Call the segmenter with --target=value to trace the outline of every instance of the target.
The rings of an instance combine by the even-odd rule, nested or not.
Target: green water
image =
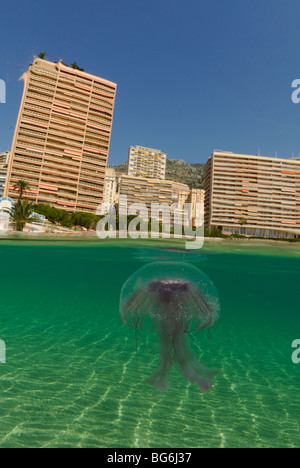
[[[300,287],[299,251],[282,246],[258,247],[251,253],[246,244],[236,248],[208,245],[198,254],[187,256],[188,260],[210,277],[219,293],[221,304],[221,318],[213,328],[210,340],[206,332],[191,338],[194,350],[205,364],[224,369],[216,378],[211,392],[203,394],[174,368],[171,373],[173,386],[166,392],[160,392],[145,383],[159,361],[155,336],[139,337],[137,356],[134,331],[121,323],[118,310],[120,290],[127,278],[148,261],[166,256],[162,250],[96,245],[51,245],[1,242],[0,247],[1,285],[0,318],[0,338],[6,342],[6,364],[0,364],[0,447],[151,447],[155,448],[228,447],[300,447],[300,366],[292,363],[292,342],[300,337],[299,295]],[[170,253],[173,260],[182,260],[184,253]]]

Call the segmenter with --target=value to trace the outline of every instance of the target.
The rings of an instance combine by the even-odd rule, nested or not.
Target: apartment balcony
[[[108,148],[109,144],[109,137],[105,135],[93,134],[89,133],[91,132],[86,132],[86,136],[85,141],[86,143],[91,145],[92,146],[103,146],[106,148]]]
[[[100,174],[96,176],[95,177],[95,173],[91,174],[92,173],[86,173],[83,171],[81,171],[80,174],[80,180],[97,184],[103,183],[104,186],[105,176],[104,172],[102,175],[102,178]]]
[[[78,192],[78,200],[79,198],[83,200],[84,199],[95,200],[95,201],[102,197],[102,195],[100,192],[98,196],[97,197],[93,191],[91,191],[85,190],[79,187]]]
[[[48,106],[46,105],[40,106],[42,105],[38,105],[35,103],[31,103],[30,100],[26,100],[25,107],[24,105],[24,110],[32,111],[35,112],[45,114],[48,116],[50,115],[51,111],[51,107],[49,104]]]
[[[53,99],[53,93],[52,95],[48,94],[42,94],[33,89],[29,89],[27,92],[26,99],[27,101],[27,98],[31,99],[37,102],[42,102],[51,103]]]
[[[62,119],[58,116],[57,117],[59,118],[55,118],[52,116],[50,121],[49,123],[49,127],[48,131],[56,135],[58,133],[63,133],[63,135],[70,135],[70,137],[74,135],[74,138],[78,138],[78,139],[82,140],[85,132],[85,129],[81,126],[77,125],[72,122],[72,124],[66,120]],[[62,128],[63,126],[63,130],[62,132]]]
[[[38,128],[42,128],[47,129],[48,127],[48,125],[43,121],[36,119],[26,119],[22,118],[21,122],[21,126],[23,127],[26,126],[26,128],[34,131]]]
[[[104,92],[108,94],[112,97],[114,97],[116,92],[116,88],[110,86],[103,83],[96,83],[94,80],[93,87],[93,92]]]
[[[52,73],[49,75],[48,73],[46,74],[37,70],[38,69],[31,69],[30,78],[30,80],[38,80],[38,81],[43,83],[48,84],[52,87],[55,87],[56,85],[56,81],[57,75]]]
[[[23,141],[27,141],[27,139],[38,142],[44,142],[46,137],[47,131],[48,130],[43,128],[33,129],[29,129],[26,125],[26,127],[21,125],[20,130],[19,128],[18,140],[22,139],[23,137]]]
[[[55,191],[48,190],[43,188],[39,189],[39,190],[37,198],[45,200],[46,199],[57,200],[55,201],[59,200],[65,203],[75,203],[76,198],[76,194],[72,193],[67,194],[63,194],[59,192]]]
[[[94,192],[95,192],[103,194],[104,190],[104,189],[103,185],[102,187],[92,184],[88,183],[84,181],[80,180],[79,182],[78,193],[81,188],[86,189],[90,189],[92,194]]]
[[[20,155],[18,156],[25,155],[25,156],[29,155],[36,158],[37,159],[42,159],[43,155],[43,147],[41,146],[34,145],[34,147],[26,147],[19,144],[16,146],[15,155]]]
[[[63,159],[59,161],[54,157],[48,156],[50,155],[45,155],[45,158],[43,162],[44,167],[48,169],[45,170],[56,170],[69,177],[71,172],[74,176],[79,174],[79,168],[78,164],[74,164],[73,166],[72,161],[67,161]]]
[[[28,121],[35,124],[36,126],[36,122],[44,124],[43,126],[47,127],[49,118],[43,114],[39,113],[24,109],[22,115],[22,122],[24,122],[28,123]]]
[[[52,97],[53,95],[53,93],[55,88],[44,86],[44,84],[42,84],[35,80],[30,79],[28,88],[28,92],[39,94],[43,95],[41,96]]]
[[[89,95],[87,93],[81,92],[77,89],[76,90],[73,86],[71,87],[66,85],[62,86],[58,84],[56,95],[57,96],[59,96],[67,91],[70,93],[67,95],[77,102],[78,102],[82,104],[84,103],[87,107],[88,106],[90,99],[89,100]]]
[[[92,123],[97,125],[97,124],[106,128],[106,127],[110,129],[112,121],[112,116],[106,116],[102,114],[98,114],[94,113],[92,115],[89,111],[88,118],[88,122]]]
[[[73,135],[69,132],[64,132],[56,130],[49,128],[48,134],[48,138],[59,138],[61,142],[62,141],[66,142],[69,146],[76,145],[74,146],[81,147],[83,144],[83,136],[81,140],[77,135]]]

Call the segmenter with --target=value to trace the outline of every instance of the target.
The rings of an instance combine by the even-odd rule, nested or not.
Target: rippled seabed
[[[195,352],[209,366],[222,367],[223,373],[216,377],[212,391],[203,395],[174,368],[171,373],[173,385],[167,392],[159,392],[144,382],[159,361],[155,336],[139,337],[137,355],[134,331],[121,323],[118,310],[120,289],[127,278],[153,256],[161,256],[161,252],[118,247],[12,244],[0,245],[1,276],[0,337],[7,345],[7,363],[0,366],[0,447],[187,447],[300,447],[300,367],[291,362],[292,340],[300,338],[299,296],[300,280],[299,259],[295,256],[274,255],[254,255],[209,250],[189,258],[210,277],[219,292],[222,307],[220,321],[213,327],[210,340],[206,331],[192,339]]]

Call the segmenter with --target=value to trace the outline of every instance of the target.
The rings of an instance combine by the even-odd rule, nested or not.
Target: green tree
[[[243,226],[247,224],[247,219],[243,217],[239,218],[239,221],[238,221],[241,226]]]
[[[21,201],[23,196],[23,193],[28,190],[30,190],[30,184],[26,181],[22,179],[21,179],[13,185],[13,190],[19,192],[18,202],[19,201]]]
[[[101,217],[94,214],[93,213],[81,212],[70,213],[62,209],[59,209],[46,204],[35,204],[33,208],[36,213],[44,215],[48,220],[54,224],[59,223],[63,226],[69,228],[73,226],[82,226],[88,229],[93,227],[93,230]]]
[[[212,237],[223,238],[228,237],[224,234],[223,234],[221,230],[216,226],[213,226],[207,229],[205,227],[204,233],[205,237]]]
[[[29,202],[26,200],[19,200],[17,204],[15,205],[12,217],[12,219],[15,223],[17,232],[18,231],[23,231],[24,227],[26,223],[31,223],[37,221],[37,217],[33,216],[32,215],[33,209],[33,205]]]
[[[38,58],[43,59],[45,59],[46,55],[47,56],[46,52],[39,52],[38,57]]]
[[[78,63],[74,62],[70,64],[71,68],[81,71],[83,71],[85,70],[81,68],[76,64]]]

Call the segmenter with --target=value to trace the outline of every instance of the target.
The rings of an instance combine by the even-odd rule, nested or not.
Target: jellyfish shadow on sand
[[[155,332],[157,336],[160,359],[158,366],[150,378],[146,382],[160,390],[165,390],[169,389],[168,375],[171,368],[174,364],[179,367],[184,376],[192,382],[197,384],[201,392],[211,391],[213,378],[222,370],[208,368],[197,359],[190,345],[189,336],[192,332],[196,334],[203,329],[212,327],[219,317],[220,306],[217,292],[211,280],[199,269],[187,263],[163,262],[155,262],[141,268],[127,280],[122,289],[120,301],[120,313],[123,323],[135,329],[136,335],[138,330]]]

